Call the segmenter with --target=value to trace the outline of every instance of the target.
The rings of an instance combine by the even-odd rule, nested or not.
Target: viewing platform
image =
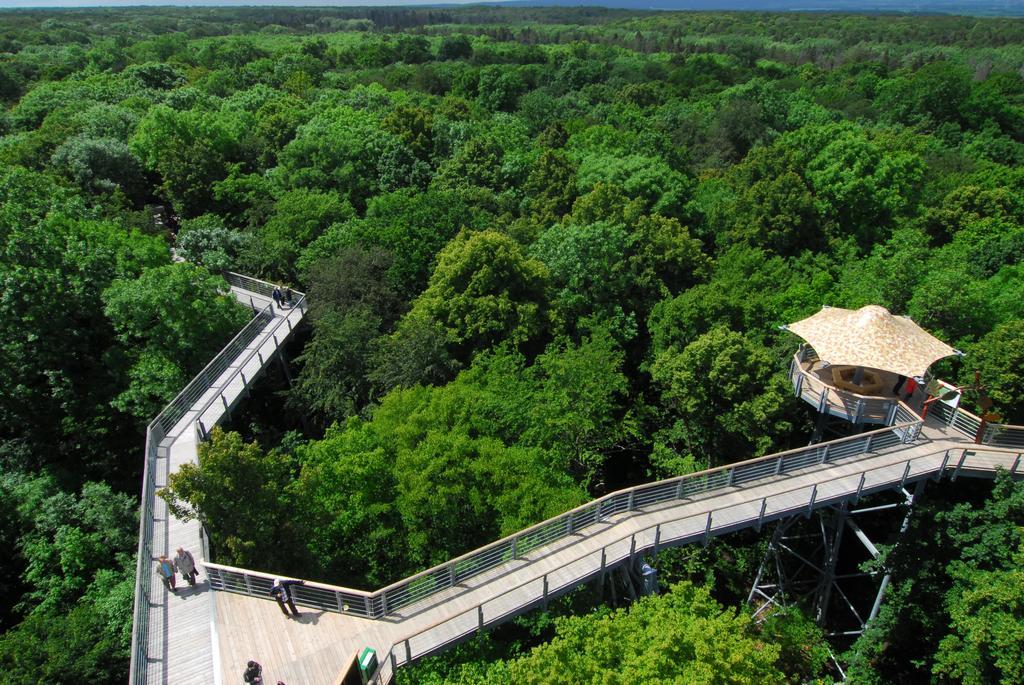
[[[899,394],[893,391],[900,377],[895,373],[874,369],[867,371],[864,389],[859,393],[848,388],[853,386],[852,381],[843,381],[842,371],[851,368],[830,365],[820,359],[812,348],[804,343],[795,354],[789,368],[789,377],[796,395],[812,406],[819,412],[856,424],[890,425],[901,400],[914,410],[920,412],[927,397],[923,387],[918,385],[909,396],[905,393]],[[845,382],[846,387],[837,387]]]

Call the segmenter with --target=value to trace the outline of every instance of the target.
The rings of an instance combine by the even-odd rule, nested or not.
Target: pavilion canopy
[[[869,305],[856,310],[826,307],[810,317],[783,327],[801,337],[811,345],[821,359],[829,364],[879,369],[907,376],[922,376],[933,362],[944,357],[962,354],[925,331],[907,317],[893,315],[882,306]]]

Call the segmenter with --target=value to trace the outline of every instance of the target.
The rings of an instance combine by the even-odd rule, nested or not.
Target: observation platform
[[[184,459],[195,459],[196,439],[228,412],[304,312],[272,311],[249,341],[221,353],[227,364],[187,406],[163,435],[159,416],[151,428],[156,447],[144,490],[144,520],[153,522],[150,538],[140,537],[140,603],[136,608],[132,683],[237,683],[249,659],[262,663],[265,682],[293,685],[332,685],[352,655],[366,646],[376,649],[381,667],[372,682],[390,684],[398,667],[434,653],[540,605],[641,555],[655,555],[664,547],[706,542],[712,537],[764,524],[930,478],[992,477],[999,467],[1019,475],[1024,456],[1019,449],[976,444],[965,412],[938,410],[924,418],[899,398],[847,398],[825,383],[808,359],[795,359],[790,373],[797,395],[883,427],[849,437],[618,491],[374,592],[310,582],[293,590],[302,615],[286,619],[268,593],[275,574],[217,565],[203,552],[200,576],[205,585],[189,596],[170,597],[160,584],[153,585],[155,553],[202,543],[197,523],[192,531],[153,506],[153,492]],[[238,286],[236,298],[252,297],[257,310],[266,300],[266,294]],[[999,435],[1024,443],[1024,427],[1006,426]]]

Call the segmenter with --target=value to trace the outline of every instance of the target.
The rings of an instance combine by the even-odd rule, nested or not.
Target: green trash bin
[[[377,655],[374,649],[366,646],[359,655],[358,664],[360,674],[364,684],[369,682],[376,672],[378,667]]]

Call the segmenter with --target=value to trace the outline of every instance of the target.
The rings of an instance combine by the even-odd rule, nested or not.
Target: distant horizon
[[[264,8],[279,7],[338,8],[423,7],[447,7],[481,5],[524,7],[578,7],[585,6],[638,11],[688,11],[791,12],[873,14],[925,14],[1017,18],[1024,17],[1024,3],[1017,0],[441,0],[341,0],[133,0],[0,0],[0,10],[30,9],[35,10],[169,8],[194,8],[243,7]]]

